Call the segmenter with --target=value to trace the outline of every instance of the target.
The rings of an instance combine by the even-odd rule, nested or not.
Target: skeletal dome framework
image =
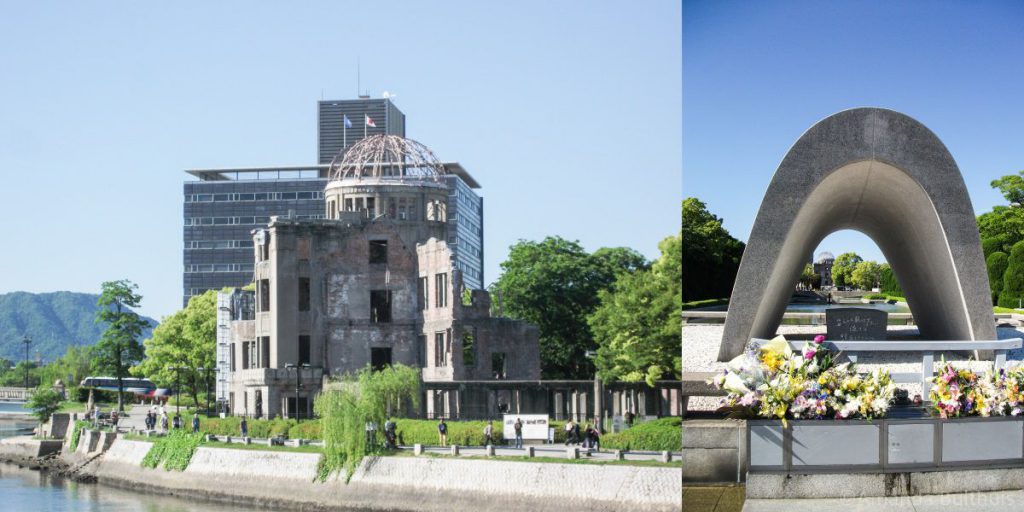
[[[375,135],[361,140],[335,157],[329,166],[329,175],[332,181],[361,180],[369,178],[428,181],[440,182],[446,172],[443,165],[428,147],[414,140],[392,135]]]

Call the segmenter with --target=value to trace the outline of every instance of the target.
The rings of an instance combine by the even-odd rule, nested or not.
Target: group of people
[[[102,412],[99,406],[94,406],[92,410],[88,412],[86,419],[91,420],[94,426],[97,427],[101,425]],[[116,408],[112,408],[109,417],[111,426],[116,429],[118,425],[119,417],[119,413]]]
[[[522,434],[523,428],[523,423],[521,418],[517,418],[513,424],[514,436],[514,447],[518,449],[523,449],[523,438]],[[448,444],[447,433],[448,435],[448,426],[443,417],[440,417],[437,427],[439,438],[439,445],[445,448]],[[489,421],[483,430],[484,440],[484,445],[486,446],[495,444],[493,421]]]
[[[580,424],[569,419],[564,426],[566,437],[565,446],[578,444],[585,449],[600,449],[600,431],[590,424],[586,424],[581,436]]]
[[[144,420],[145,426],[147,430],[156,430],[159,424],[159,429],[165,433],[169,431],[169,427],[176,429],[180,429],[184,428],[183,420],[180,413],[176,413],[172,420],[167,413],[162,407],[158,408],[154,407],[148,411]],[[198,414],[192,416],[191,425],[191,429],[194,434],[200,432],[200,419]]]
[[[147,430],[156,430],[158,422],[162,431],[168,431],[169,421],[167,413],[162,408],[158,411],[154,408],[150,408],[146,415],[144,422]]]

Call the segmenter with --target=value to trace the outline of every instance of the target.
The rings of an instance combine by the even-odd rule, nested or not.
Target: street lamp
[[[25,344],[25,368],[24,387],[27,389],[29,386],[29,370],[28,366],[29,354],[29,346],[32,340],[28,335],[24,335],[22,342]]]
[[[206,411],[207,417],[211,417],[210,404],[210,378],[209,380],[210,373],[214,370],[211,368],[206,368],[200,367],[196,369],[203,375],[206,392]]]
[[[176,417],[180,412],[180,377],[179,370],[182,368],[175,366],[171,366],[167,368],[174,371],[176,375],[175,386],[175,390],[174,394],[176,399]]]
[[[299,365],[288,363],[284,365],[287,370],[293,368],[296,370],[295,401],[295,419],[301,419],[299,404],[300,384],[300,373],[302,368],[310,368],[310,365],[306,363]]]

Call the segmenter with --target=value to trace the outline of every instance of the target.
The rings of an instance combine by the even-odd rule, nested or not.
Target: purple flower
[[[813,359],[817,351],[809,350],[805,352],[804,353],[804,358],[808,360]]]
[[[818,335],[813,338],[814,343],[819,344],[823,343],[826,339],[824,335]]]

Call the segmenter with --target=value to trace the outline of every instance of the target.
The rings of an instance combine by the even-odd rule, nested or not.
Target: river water
[[[153,512],[232,512],[251,511],[253,507],[234,506],[196,500],[188,500],[119,489],[97,484],[84,484],[73,482],[45,472],[22,469],[15,465],[0,463],[0,511],[22,511],[83,512],[87,511],[118,512],[140,511]],[[35,427],[33,423],[14,419],[11,415],[22,411],[20,404],[0,403],[0,438],[23,434],[23,429]]]

